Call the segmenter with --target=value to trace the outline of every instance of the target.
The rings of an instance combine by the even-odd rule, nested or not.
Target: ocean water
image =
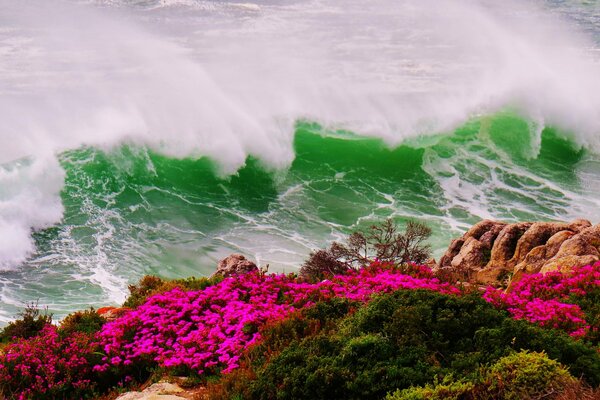
[[[295,272],[310,251],[383,219],[424,221],[433,228],[432,247],[438,257],[452,239],[483,217],[508,221],[589,219],[600,223],[600,6],[594,1],[512,1],[390,0],[356,1],[268,0],[249,2],[182,0],[4,0],[0,10],[0,324],[11,320],[27,301],[38,301],[60,317],[74,310],[123,302],[129,285],[148,273],[170,278],[211,274],[220,258],[241,251],[274,272]]]

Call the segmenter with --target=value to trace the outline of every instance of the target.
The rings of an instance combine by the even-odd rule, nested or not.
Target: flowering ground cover
[[[591,265],[585,266],[565,275],[559,271],[551,272],[544,274],[533,274],[524,276],[522,280],[515,285],[510,293],[489,287],[484,294],[485,299],[498,307],[507,309],[514,318],[521,319],[547,327],[564,330],[574,337],[580,337],[587,336],[594,339],[598,336],[600,312],[600,262]]]
[[[361,301],[367,301],[373,293],[383,293],[401,289],[426,289],[448,294],[460,294],[458,289],[431,276],[424,276],[423,272],[414,276],[404,274],[388,265],[376,263],[367,268],[318,283],[299,282],[294,277],[283,275],[262,275],[253,273],[226,279],[220,283],[200,291],[184,291],[176,289],[151,297],[146,303],[115,321],[104,326],[98,337],[105,353],[104,363],[95,367],[95,371],[103,371],[116,366],[127,365],[149,359],[165,367],[186,367],[200,374],[207,372],[228,372],[237,367],[239,358],[244,348],[260,340],[259,328],[267,322],[281,320],[297,309],[309,306],[317,301],[335,297],[340,297]]]
[[[105,391],[113,385],[135,379],[144,379],[153,368],[162,368],[186,374],[204,376],[231,372],[239,367],[241,358],[249,347],[262,341],[263,329],[315,304],[331,299],[340,298],[365,304],[376,294],[419,289],[444,295],[461,296],[461,289],[436,279],[428,268],[412,264],[399,267],[374,261],[370,266],[319,282],[308,282],[291,275],[267,275],[252,273],[226,278],[200,290],[183,290],[178,287],[153,295],[140,305],[111,322],[104,324],[98,332],[71,332],[48,325],[34,338],[16,339],[0,350],[0,392],[10,398],[26,399],[81,398]],[[570,275],[558,273],[527,276],[508,294],[489,287],[482,296],[497,308],[506,309],[514,318],[526,320],[551,329],[562,329],[576,337],[596,338],[598,328],[598,311],[600,296],[600,263],[579,269]]]

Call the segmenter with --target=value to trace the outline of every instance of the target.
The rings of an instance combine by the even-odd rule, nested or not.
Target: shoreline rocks
[[[590,264],[600,259],[600,224],[594,226],[587,220],[579,219],[570,223],[554,222],[524,222],[509,224],[499,221],[483,220],[476,224],[461,237],[452,241],[448,249],[434,268],[436,272],[452,279],[483,284],[501,284],[510,278],[509,288],[521,279],[523,274],[554,271],[560,269],[565,270]]]
[[[152,385],[140,392],[127,392],[119,396],[114,400],[186,400],[186,397],[180,397],[185,391],[180,387],[178,385],[167,382],[160,382]]]
[[[226,277],[237,274],[244,274],[250,272],[257,271],[258,269],[257,265],[253,262],[247,259],[243,255],[234,253],[223,259],[219,261],[217,269],[212,275],[212,277],[219,275]]]

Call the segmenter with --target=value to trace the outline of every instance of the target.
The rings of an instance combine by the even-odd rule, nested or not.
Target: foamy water
[[[244,251],[281,269],[294,269],[309,250],[360,225],[385,217],[425,217],[444,233],[434,240],[438,247],[478,217],[508,218],[597,217],[594,189],[600,181],[597,159],[600,125],[600,68],[597,61],[598,8],[577,3],[425,0],[417,1],[275,1],[243,2],[178,0],[132,1],[110,0],[64,1],[5,1],[0,4],[0,191],[0,264],[1,310],[12,310],[18,301],[41,297],[61,310],[68,308],[57,298],[61,281],[67,282],[70,303],[85,302],[87,290],[93,304],[122,300],[128,282],[148,272],[179,276],[193,271],[197,262],[206,268],[226,250]],[[343,131],[379,139],[392,148],[404,143],[425,153],[410,153],[419,164],[416,172],[380,183],[367,182],[377,164],[319,164],[318,159],[298,157],[298,146],[311,154],[325,147],[342,156],[352,149],[330,143],[299,145],[295,125],[299,120],[319,123],[318,135],[334,136]],[[528,139],[507,150],[497,138],[488,139],[484,118],[478,135],[464,145],[455,137],[447,155],[438,134],[450,134],[468,121],[508,111],[527,122],[518,133]],[[514,159],[544,160],[544,129],[550,125],[575,148],[589,149],[584,159],[573,162],[573,175],[545,172],[551,164],[540,161],[533,171]],[[115,156],[94,170],[98,156],[80,156],[81,149],[119,153],[125,144],[140,154]],[[161,178],[173,168],[200,168],[198,174],[170,185]],[[215,182],[206,198],[185,185],[196,177]],[[241,169],[252,175],[252,183],[268,194],[257,194],[235,183]],[[172,160],[207,157],[217,164],[210,170]],[[27,283],[36,269],[54,273],[48,282]],[[393,188],[410,182],[412,197]],[[423,179],[430,179],[431,194],[419,188]],[[261,167],[243,169],[251,156]],[[331,168],[331,178],[321,168]]]

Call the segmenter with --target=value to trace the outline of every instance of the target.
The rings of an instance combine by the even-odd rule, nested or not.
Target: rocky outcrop
[[[460,238],[454,240],[436,267],[437,272],[447,277],[484,284],[499,284],[512,274],[511,285],[519,281],[524,274],[540,272],[544,273],[558,269],[564,270],[592,263],[600,259],[600,225],[593,226],[588,220],[579,219],[570,223],[550,222],[526,222],[510,224],[489,220],[484,220],[475,225]]]
[[[239,254],[233,254],[218,262],[218,268],[212,276],[220,275],[226,277],[236,274],[242,274],[258,270],[257,265],[253,262],[247,259],[243,255]]]
[[[140,392],[128,392],[119,396],[116,400],[184,400],[188,397],[181,397],[180,395],[185,392],[182,388],[175,384],[164,382],[160,382],[152,385]]]
[[[114,307],[108,306],[106,307],[102,307],[97,310],[96,309],[96,313],[104,318],[109,322],[114,320],[118,318],[131,309],[127,307]]]

